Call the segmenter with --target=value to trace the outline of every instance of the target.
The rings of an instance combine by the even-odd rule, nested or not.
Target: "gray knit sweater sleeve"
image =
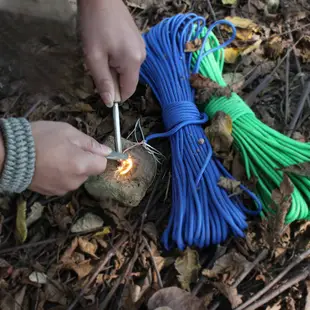
[[[35,146],[30,123],[24,118],[11,118],[7,119],[1,119],[0,124],[1,132],[3,137],[5,149],[5,157],[4,166],[0,180],[0,191],[3,192],[20,193],[26,189],[31,183],[35,168]]]

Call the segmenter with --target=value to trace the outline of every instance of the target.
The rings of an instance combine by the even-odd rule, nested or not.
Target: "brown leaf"
[[[82,237],[79,237],[78,240],[79,247],[81,250],[83,252],[90,255],[95,258],[98,259],[97,255],[94,253],[96,252],[98,247],[97,244],[91,242]]]
[[[193,52],[197,51],[201,48],[202,44],[202,40],[199,38],[197,38],[192,41],[186,42],[185,47],[185,52]]]
[[[212,269],[204,269],[202,272],[203,275],[209,278],[215,278],[223,281],[228,284],[232,284],[239,275],[243,272],[245,268],[251,264],[244,256],[234,251],[226,254],[217,259]]]
[[[274,250],[278,246],[282,236],[284,235],[285,231],[288,227],[285,224],[285,219],[288,212],[290,208],[292,199],[292,194],[294,190],[294,186],[292,182],[288,176],[284,173],[283,180],[280,185],[279,189],[274,189],[272,192],[272,202],[270,208],[275,212],[269,213],[267,219],[264,219],[262,226],[263,230],[264,240],[267,246]]]
[[[232,120],[230,116],[222,111],[217,111],[211,121],[211,125],[205,128],[205,132],[213,148],[214,153],[219,157],[223,159],[227,158],[230,154],[233,141],[232,132]]]
[[[160,290],[155,293],[149,300],[147,306],[149,310],[154,310],[160,307],[168,307],[174,310],[200,310],[205,309],[204,305],[203,300],[201,300],[197,297],[177,287],[168,287]]]
[[[0,301],[0,309],[11,310],[22,310],[22,306],[26,291],[27,286],[25,284],[22,288],[13,295],[12,294],[8,294],[1,300]]]
[[[150,222],[149,222],[144,225],[143,230],[146,234],[147,235],[151,238],[153,242],[157,242],[158,236],[157,228],[156,227],[154,223]]]
[[[57,303],[61,305],[66,305],[67,303],[67,298],[65,294],[65,291],[61,283],[57,282],[53,280],[49,280],[47,284],[45,286],[45,292],[46,300],[50,302]]]
[[[285,167],[277,170],[280,170],[287,173],[290,173],[306,177],[310,177],[310,163],[308,162],[303,162],[305,163],[301,163]]]
[[[196,282],[198,278],[198,273],[201,267],[199,263],[199,257],[198,252],[192,250],[188,247],[187,247],[182,256],[177,258],[175,262],[175,267],[179,274],[177,277],[183,289],[188,290],[190,290],[190,284]]]
[[[230,302],[233,309],[237,307],[241,304],[242,304],[242,300],[241,298],[242,296],[238,294],[237,288],[234,288],[226,284],[218,282],[214,282],[216,283],[212,283]]]
[[[79,263],[80,264],[75,263],[74,260],[69,260],[63,264],[62,268],[72,270],[78,275],[78,278],[79,280],[85,277],[92,271],[93,267],[91,264],[91,260],[90,259]]]
[[[216,96],[221,97],[221,96],[230,97],[231,95],[231,91],[229,87],[228,86],[224,87],[221,86],[215,82],[208,78],[198,73],[197,74],[193,74],[190,76],[190,80],[191,86],[196,89],[197,89],[196,94],[196,99],[198,102],[202,102],[204,103],[208,101],[209,101],[212,96]]]
[[[78,239],[76,236],[72,241],[70,247],[65,251],[63,255],[60,259],[61,262],[64,262],[71,258],[74,252],[78,246],[79,242],[78,244]]]
[[[240,186],[241,182],[236,180],[231,179],[224,177],[221,176],[218,182],[218,185],[223,188],[227,190],[230,194],[238,194],[242,192],[242,191],[240,188]]]

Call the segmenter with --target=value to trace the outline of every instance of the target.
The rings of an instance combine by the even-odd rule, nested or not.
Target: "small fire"
[[[118,167],[117,171],[119,175],[125,175],[132,169],[133,165],[133,161],[131,157],[130,156],[127,160],[123,160],[120,162],[120,166]]]

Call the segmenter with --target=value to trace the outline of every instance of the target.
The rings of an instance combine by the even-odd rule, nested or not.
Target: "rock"
[[[155,159],[141,146],[137,146],[127,151],[133,160],[133,168],[125,175],[118,175],[117,172],[118,162],[112,160],[108,161],[106,171],[101,175],[89,178],[84,185],[89,194],[99,200],[114,199],[125,206],[132,207],[138,206],[141,200],[142,200],[153,181],[156,174],[157,166]],[[136,144],[135,143],[122,138],[123,150]],[[105,142],[105,144],[114,149],[114,137],[109,136]]]

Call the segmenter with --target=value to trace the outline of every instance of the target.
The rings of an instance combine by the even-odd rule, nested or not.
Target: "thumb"
[[[99,56],[93,58],[89,57],[87,63],[87,65],[91,73],[95,83],[97,89],[104,103],[109,107],[113,107],[114,97],[114,87],[108,59],[108,53],[101,52]]]

